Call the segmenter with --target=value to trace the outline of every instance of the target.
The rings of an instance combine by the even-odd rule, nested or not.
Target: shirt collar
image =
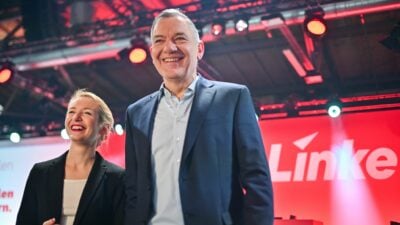
[[[186,90],[184,96],[192,96],[190,95],[194,94],[197,81],[198,81],[199,77],[197,74],[194,80],[193,80]],[[172,96],[171,92],[166,88],[165,87],[164,83],[162,83],[159,90],[161,94],[161,96],[165,96],[170,97]]]

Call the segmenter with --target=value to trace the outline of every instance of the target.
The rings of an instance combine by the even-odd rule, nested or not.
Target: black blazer
[[[96,152],[96,158],[81,197],[74,221],[74,225],[118,225],[123,223],[125,198],[123,181],[124,177],[124,170],[121,168],[103,159],[101,155]],[[51,160],[35,164],[31,170],[26,184],[20,208],[17,217],[16,225],[42,225],[44,221],[52,218],[56,218],[56,224],[60,223],[62,208],[63,191],[64,171],[67,152],[59,157]]]
[[[179,185],[183,216],[185,225],[273,225],[273,207],[272,184],[261,136],[249,91],[245,86],[228,83],[212,81],[199,77],[196,88],[186,132],[179,174]],[[147,225],[153,214],[153,189],[151,163],[151,142],[155,115],[160,97],[159,91],[141,99],[128,107],[126,118],[126,192],[127,196],[126,207],[126,225]],[[242,193],[245,188],[246,194]]]

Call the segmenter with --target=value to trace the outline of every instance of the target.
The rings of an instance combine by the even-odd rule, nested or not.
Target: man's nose
[[[168,52],[172,52],[177,51],[177,47],[175,43],[172,41],[167,41],[165,42],[164,51]]]

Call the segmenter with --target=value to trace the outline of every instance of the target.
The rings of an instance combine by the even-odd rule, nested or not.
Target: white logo
[[[354,143],[354,139],[346,139],[338,145],[334,146],[331,150],[319,151],[303,152],[306,148],[314,139],[318,135],[318,131],[292,142],[301,151],[298,152],[293,166],[289,169],[284,170],[280,168],[281,161],[285,160],[285,156],[282,152],[282,144],[271,144],[268,158],[272,177],[272,181],[277,182],[304,181],[316,181],[320,172],[323,180],[344,179],[365,179],[368,177],[378,180],[388,179],[395,173],[398,165],[398,158],[396,154],[392,149],[385,147],[380,147],[373,150],[367,149],[353,150]]]

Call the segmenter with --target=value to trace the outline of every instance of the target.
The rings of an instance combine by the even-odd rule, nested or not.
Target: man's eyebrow
[[[165,36],[162,35],[154,35],[153,38],[161,38]]]
[[[88,107],[84,107],[83,110],[90,110],[94,111],[96,110]],[[70,109],[77,109],[75,108],[77,107],[73,106],[69,108],[68,107],[68,111]]]
[[[175,36],[188,36],[186,34],[182,32],[179,32],[174,35]]]
[[[178,32],[173,35],[175,36],[187,36],[187,34],[183,32]],[[153,38],[162,38],[166,36],[159,34],[158,34],[156,35],[154,35]]]

